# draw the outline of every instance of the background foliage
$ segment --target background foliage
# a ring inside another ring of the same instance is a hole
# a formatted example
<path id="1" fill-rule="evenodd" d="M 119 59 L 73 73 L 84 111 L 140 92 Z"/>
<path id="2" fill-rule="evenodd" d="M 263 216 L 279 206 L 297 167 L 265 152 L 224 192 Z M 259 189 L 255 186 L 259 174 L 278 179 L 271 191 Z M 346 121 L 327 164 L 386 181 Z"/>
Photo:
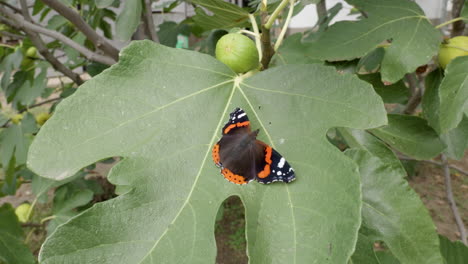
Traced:
<path id="1" fill-rule="evenodd" d="M 170 1 L 160 5 L 157 1 L 80 0 L 2 1 L 0 5 L 0 52 L 1 86 L 4 98 L 0 115 L 0 134 L 1 196 L 14 195 L 22 184 L 30 184 L 35 197 L 31 206 L 21 212 L 7 203 L 0 207 L 0 262 L 15 263 L 43 263 L 214 263 L 216 257 L 215 222 L 222 212 L 219 207 L 230 196 L 239 196 L 245 209 L 245 235 L 250 263 L 465 263 L 467 248 L 462 242 L 452 242 L 437 234 L 431 218 L 420 199 L 407 182 L 407 173 L 400 160 L 421 160 L 438 164 L 445 169 L 447 195 L 456 218 L 457 207 L 452 194 L 448 159 L 461 159 L 468 144 L 468 132 L 466 104 L 468 97 L 468 56 L 455 58 L 445 69 L 438 66 L 436 54 L 446 32 L 428 19 L 416 3 L 405 0 L 347 0 L 359 17 L 358 21 L 329 24 L 342 6 L 337 5 L 327 10 L 323 1 L 287 0 L 251 1 L 244 8 L 219 0 L 185 1 L 195 8 L 195 14 L 180 22 L 166 21 L 155 27 L 151 4 L 166 14 L 184 1 Z M 249 115 L 253 127 L 261 130 L 259 138 L 280 151 L 297 171 L 297 181 L 287 184 L 237 186 L 226 182 L 210 159 L 210 152 L 230 111 L 241 106 Z M 261 68 L 238 75 L 213 57 L 216 41 L 229 31 L 241 31 L 253 37 L 262 55 Z M 317 5 L 319 21 L 312 30 L 283 37 L 291 17 L 308 4 Z M 468 19 L 468 2 L 456 0 L 454 10 L 459 10 L 450 33 L 463 35 L 464 20 Z M 99 176 L 99 167 L 116 162 L 107 178 Z M 39 231 L 48 239 L 34 242 L 33 238 Z M 467 242 L 462 221 L 459 225 L 461 240 Z M 52 84 L 50 76 L 59 74 L 57 85 Z M 191 37 L 190 45 L 183 50 L 186 38 Z"/>

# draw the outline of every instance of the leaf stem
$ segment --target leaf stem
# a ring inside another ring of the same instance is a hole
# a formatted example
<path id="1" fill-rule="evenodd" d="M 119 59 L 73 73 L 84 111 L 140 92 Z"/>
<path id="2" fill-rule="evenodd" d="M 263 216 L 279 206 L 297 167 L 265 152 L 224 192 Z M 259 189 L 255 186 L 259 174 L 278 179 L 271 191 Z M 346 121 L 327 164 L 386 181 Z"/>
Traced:
<path id="1" fill-rule="evenodd" d="M 458 46 L 454 46 L 449 44 L 446 44 L 445 47 L 447 47 L 459 49 L 463 51 L 468 52 L 468 49 L 463 48 Z"/>
<path id="2" fill-rule="evenodd" d="M 51 215 L 51 216 L 46 217 L 42 219 L 41 219 L 40 223 L 42 224 L 47 221 L 50 220 L 54 219 L 55 218 L 57 217 L 55 215 Z"/>
<path id="3" fill-rule="evenodd" d="M 283 9 L 284 9 L 290 0 L 282 0 L 282 1 L 279 5 L 274 11 L 270 17 L 268 19 L 264 26 L 266 29 L 270 29 L 272 26 L 274 22 Z"/>
<path id="4" fill-rule="evenodd" d="M 253 28 L 255 35 L 255 41 L 259 57 L 259 61 L 263 60 L 262 59 L 262 47 L 261 43 L 259 30 L 258 25 L 256 21 L 254 16 L 251 14 L 249 14 L 249 18 Z"/>
<path id="5" fill-rule="evenodd" d="M 280 46 L 281 45 L 287 30 L 293 13 L 295 0 L 289 0 L 290 4 L 290 6 L 288 14 L 286 20 L 280 33 L 274 47 L 274 50 L 277 51 Z"/>
<path id="6" fill-rule="evenodd" d="M 464 17 L 458 17 L 453 19 L 452 19 L 436 26 L 435 28 L 439 29 L 449 24 L 459 21 L 464 19 Z"/>
<path id="7" fill-rule="evenodd" d="M 244 30 L 241 30 L 238 32 L 243 33 L 250 35 L 254 37 L 257 37 L 256 33 L 252 32 L 253 31 L 246 30 L 242 29 Z"/>
<path id="8" fill-rule="evenodd" d="M 29 221 L 32 211 L 34 208 L 37 201 L 37 197 L 36 197 L 30 207 L 27 213 L 26 218 L 26 222 Z"/>

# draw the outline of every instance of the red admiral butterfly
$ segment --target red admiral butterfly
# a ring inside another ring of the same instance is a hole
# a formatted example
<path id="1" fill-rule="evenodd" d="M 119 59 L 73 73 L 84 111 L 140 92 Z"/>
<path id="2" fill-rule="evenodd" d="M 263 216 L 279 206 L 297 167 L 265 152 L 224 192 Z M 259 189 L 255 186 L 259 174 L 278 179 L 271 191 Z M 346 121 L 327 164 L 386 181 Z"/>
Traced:
<path id="1" fill-rule="evenodd" d="M 223 128 L 222 133 L 222 137 L 214 146 L 212 152 L 213 159 L 216 165 L 221 168 L 221 172 L 227 180 L 236 184 L 245 184 L 255 179 L 260 183 L 267 184 L 277 181 L 282 181 L 288 183 L 295 180 L 295 175 L 294 170 L 285 159 L 275 150 L 264 142 L 256 139 L 260 130 L 251 131 L 249 120 L 246 113 L 241 108 L 236 108 L 230 115 L 230 119 Z"/>

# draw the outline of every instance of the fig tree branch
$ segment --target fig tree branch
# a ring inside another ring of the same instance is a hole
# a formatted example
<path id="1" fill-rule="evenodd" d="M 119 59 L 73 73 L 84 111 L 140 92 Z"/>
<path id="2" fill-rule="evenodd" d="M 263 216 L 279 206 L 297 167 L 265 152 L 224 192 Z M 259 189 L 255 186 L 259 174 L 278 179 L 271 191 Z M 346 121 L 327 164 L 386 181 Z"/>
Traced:
<path id="1" fill-rule="evenodd" d="M 404 156 L 399 155 L 398 157 L 400 160 L 413 161 L 422 162 L 435 165 L 441 167 L 443 166 L 443 164 L 439 162 L 431 160 L 419 160 L 412 158 Z M 461 174 L 468 176 L 468 172 L 454 165 L 449 165 L 449 168 L 454 170 L 460 173 Z"/>
<path id="2" fill-rule="evenodd" d="M 326 17 L 328 16 L 327 12 L 326 1 L 324 0 L 322 0 L 316 4 L 316 12 L 318 17 L 318 21 L 326 21 Z M 318 25 L 321 26 L 323 25 Z"/>
<path id="3" fill-rule="evenodd" d="M 94 45 L 97 49 L 101 49 L 107 55 L 111 57 L 117 62 L 118 58 L 119 50 L 115 47 L 103 37 L 98 34 L 95 30 L 91 28 L 77 12 L 56 0 L 43 0 L 41 1 L 50 7 L 69 20 L 69 21 L 75 25 L 77 29 L 81 31 Z"/>
<path id="4" fill-rule="evenodd" d="M 159 42 L 158 36 L 156 32 L 154 23 L 152 15 L 151 2 L 151 0 L 142 0 L 144 1 L 145 11 L 143 14 L 143 21 L 145 25 L 146 30 L 151 40 L 155 42 Z"/>
<path id="5" fill-rule="evenodd" d="M 0 1 L 0 4 L 5 6 L 11 9 L 17 13 L 21 13 L 21 10 L 14 6 L 10 4 L 3 1 Z"/>
<path id="6" fill-rule="evenodd" d="M 467 235 L 465 227 L 462 218 L 461 218 L 455 201 L 453 195 L 451 179 L 451 176 L 448 163 L 446 156 L 443 153 L 441 156 L 442 161 L 445 180 L 446 193 L 448 201 L 454 216 L 458 229 L 459 230 L 462 242 L 466 245 L 468 245 L 467 239 Z"/>
<path id="7" fill-rule="evenodd" d="M 14 13 L 0 6 L 0 13 L 4 14 L 12 20 L 8 24 L 13 27 L 20 28 L 26 31 L 35 32 L 46 35 L 53 38 L 58 40 L 71 47 L 75 49 L 83 55 L 89 60 L 99 62 L 107 65 L 111 65 L 116 62 L 113 58 L 101 55 L 94 52 L 80 45 L 71 39 L 60 33 L 43 27 L 25 20 L 26 19 L 22 16 Z"/>
<path id="8" fill-rule="evenodd" d="M 453 23 L 452 27 L 451 36 L 452 37 L 463 35 L 464 30 L 466 26 L 465 21 L 460 20 Z M 463 8 L 464 4 L 467 0 L 454 0 L 452 4 L 453 4 L 452 9 L 452 17 L 459 17 Z"/>
<path id="9" fill-rule="evenodd" d="M 422 98 L 422 89 L 419 85 L 419 81 L 414 73 L 406 74 L 406 78 L 409 84 L 410 88 L 410 97 L 406 106 L 403 112 L 406 114 L 411 115 L 413 114 L 420 103 Z"/>
<path id="10" fill-rule="evenodd" d="M 23 35 L 21 35 L 13 33 L 6 31 L 0 31 L 0 35 L 8 36 L 9 37 L 15 39 L 23 39 L 26 37 Z"/>
<path id="11" fill-rule="evenodd" d="M 49 51 L 47 47 L 41 38 L 36 32 L 29 30 L 24 30 L 28 35 L 30 39 L 36 47 L 41 55 L 53 66 L 53 68 L 70 78 L 74 82 L 80 86 L 83 82 L 79 75 L 64 65 L 51 53 Z M 20 0 L 21 7 L 21 11 L 25 19 L 32 22 L 32 19 L 28 11 L 26 0 Z"/>

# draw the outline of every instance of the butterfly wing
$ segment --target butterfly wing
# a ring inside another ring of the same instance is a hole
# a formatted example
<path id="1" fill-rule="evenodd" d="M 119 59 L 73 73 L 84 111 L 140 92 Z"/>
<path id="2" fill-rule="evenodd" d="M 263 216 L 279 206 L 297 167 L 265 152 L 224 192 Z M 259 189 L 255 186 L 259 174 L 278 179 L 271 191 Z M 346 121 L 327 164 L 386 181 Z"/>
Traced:
<path id="1" fill-rule="evenodd" d="M 280 181 L 288 183 L 295 180 L 295 174 L 294 170 L 282 155 L 274 149 L 269 146 L 265 143 L 261 141 L 257 140 L 257 145 L 262 146 L 265 152 L 264 156 L 263 165 L 262 169 L 256 174 L 256 179 L 259 183 L 268 184 L 273 182 Z"/>

